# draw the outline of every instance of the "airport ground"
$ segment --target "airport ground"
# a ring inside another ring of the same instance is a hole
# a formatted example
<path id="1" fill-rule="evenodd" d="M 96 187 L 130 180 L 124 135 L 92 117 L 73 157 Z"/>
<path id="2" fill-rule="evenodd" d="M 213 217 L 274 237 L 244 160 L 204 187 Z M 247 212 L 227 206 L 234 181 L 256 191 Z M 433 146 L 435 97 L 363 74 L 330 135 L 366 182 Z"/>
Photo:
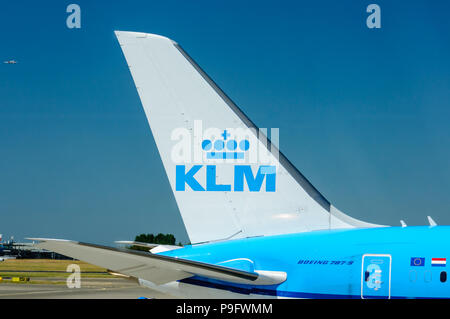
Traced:
<path id="1" fill-rule="evenodd" d="M 79 261 L 67 260 L 17 259 L 15 260 L 7 260 L 0 263 L 0 299 L 135 299 L 143 297 L 148 298 L 165 299 L 171 297 L 141 286 L 134 280 L 111 274 L 105 269 Z M 72 274 L 66 271 L 69 264 L 76 264 L 80 266 L 81 274 L 81 288 L 68 288 L 66 281 L 68 276 Z"/>

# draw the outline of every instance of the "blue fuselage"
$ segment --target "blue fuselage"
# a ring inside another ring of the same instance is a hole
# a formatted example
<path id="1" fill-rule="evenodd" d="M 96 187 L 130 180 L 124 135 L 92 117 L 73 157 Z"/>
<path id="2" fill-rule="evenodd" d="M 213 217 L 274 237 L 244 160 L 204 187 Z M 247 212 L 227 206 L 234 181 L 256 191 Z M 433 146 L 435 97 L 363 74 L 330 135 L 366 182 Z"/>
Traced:
<path id="1" fill-rule="evenodd" d="M 450 277 L 447 281 L 447 269 L 446 258 L 450 256 L 450 226 L 438 226 L 432 227 L 420 226 L 403 228 L 399 227 L 319 231 L 286 235 L 250 238 L 191 246 L 163 253 L 165 255 L 203 262 L 227 266 L 247 271 L 261 270 L 286 272 L 287 280 L 279 285 L 265 286 L 255 286 L 229 283 L 200 277 L 193 277 L 180 282 L 206 287 L 226 290 L 243 294 L 256 294 L 269 296 L 306 298 L 450 298 Z"/>

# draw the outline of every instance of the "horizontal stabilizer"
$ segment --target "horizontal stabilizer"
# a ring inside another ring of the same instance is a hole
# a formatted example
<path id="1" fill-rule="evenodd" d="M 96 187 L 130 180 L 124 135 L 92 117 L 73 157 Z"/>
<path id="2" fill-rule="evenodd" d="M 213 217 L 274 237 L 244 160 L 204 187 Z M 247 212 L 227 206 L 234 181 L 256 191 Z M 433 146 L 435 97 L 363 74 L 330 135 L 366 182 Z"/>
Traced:
<path id="1" fill-rule="evenodd" d="M 137 246 L 139 247 L 148 248 L 151 253 L 158 253 L 182 248 L 181 246 L 169 245 L 164 245 L 151 243 L 147 243 L 134 241 L 115 241 L 115 243 L 125 245 Z"/>
<path id="2" fill-rule="evenodd" d="M 286 273 L 282 272 L 268 271 L 257 271 L 249 272 L 227 267 L 161 255 L 97 245 L 67 240 L 50 239 L 40 238 L 28 238 L 29 240 L 40 241 L 35 246 L 77 259 L 109 269 L 115 272 L 142 279 L 147 280 L 158 285 L 194 276 L 198 276 L 230 282 L 236 283 L 258 285 L 271 285 L 280 283 L 286 280 Z"/>
<path id="3" fill-rule="evenodd" d="M 159 244 L 148 243 L 132 241 L 116 241 L 114 242 L 118 244 L 129 245 L 138 246 L 140 247 L 149 248 L 149 249 L 157 247 Z"/>

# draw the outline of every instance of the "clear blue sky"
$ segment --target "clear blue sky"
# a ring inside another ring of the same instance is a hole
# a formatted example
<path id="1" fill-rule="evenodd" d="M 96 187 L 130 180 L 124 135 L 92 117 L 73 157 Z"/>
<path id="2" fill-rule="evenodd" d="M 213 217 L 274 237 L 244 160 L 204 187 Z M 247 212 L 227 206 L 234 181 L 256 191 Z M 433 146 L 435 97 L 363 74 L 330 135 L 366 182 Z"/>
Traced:
<path id="1" fill-rule="evenodd" d="M 136 91 L 113 30 L 140 31 L 165 35 L 177 41 L 260 127 L 280 127 L 280 149 L 335 206 L 354 217 L 377 223 L 398 225 L 401 218 L 411 225 L 426 224 L 426 215 L 432 215 L 439 224 L 450 224 L 450 25 L 448 1 L 229 1 L 134 1 L 4 1 L 0 10 L 0 60 L 17 59 L 17 65 L 0 64 L 0 233 L 21 239 L 27 236 L 57 237 L 108 244 L 114 240 L 129 239 L 140 233 L 172 233 L 184 243 L 187 237 Z M 67 29 L 66 5 L 77 2 L 81 8 L 81 29 Z M 381 29 L 366 28 L 366 6 L 376 2 L 381 8 Z"/>

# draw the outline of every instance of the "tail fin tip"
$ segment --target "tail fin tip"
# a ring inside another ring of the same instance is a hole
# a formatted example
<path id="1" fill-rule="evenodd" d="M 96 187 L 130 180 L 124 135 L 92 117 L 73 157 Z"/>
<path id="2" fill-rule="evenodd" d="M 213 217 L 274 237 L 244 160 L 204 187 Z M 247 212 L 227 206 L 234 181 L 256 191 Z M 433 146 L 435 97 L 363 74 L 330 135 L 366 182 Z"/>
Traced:
<path id="1" fill-rule="evenodd" d="M 161 35 L 149 33 L 130 31 L 125 31 L 115 30 L 114 32 L 116 36 L 119 40 L 120 42 L 120 38 L 127 38 L 125 37 L 132 38 L 138 38 L 157 39 L 169 41 L 174 44 L 178 44 L 175 41 L 167 37 Z"/>

